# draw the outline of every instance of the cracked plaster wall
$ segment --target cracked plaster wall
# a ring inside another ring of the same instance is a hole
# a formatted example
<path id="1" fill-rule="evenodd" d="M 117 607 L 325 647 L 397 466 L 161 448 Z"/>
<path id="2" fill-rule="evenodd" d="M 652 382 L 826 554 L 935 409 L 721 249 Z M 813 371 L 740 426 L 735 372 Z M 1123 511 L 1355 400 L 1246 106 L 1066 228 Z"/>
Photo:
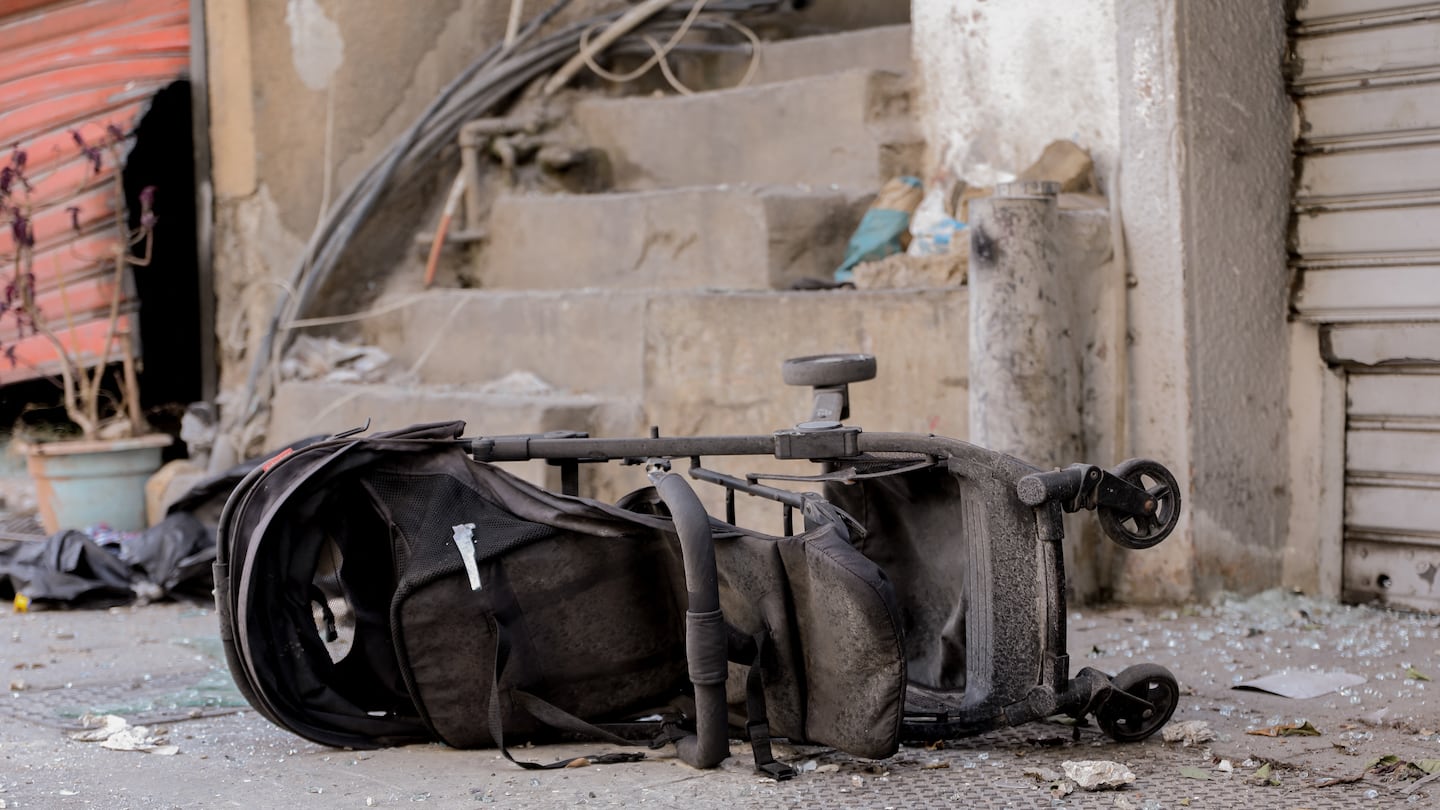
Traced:
<path id="1" fill-rule="evenodd" d="M 986 0 L 914 0 L 915 54 L 924 85 L 921 120 L 931 146 L 930 165 L 975 182 L 990 183 L 1029 164 L 1050 140 L 1068 137 L 1093 152 L 1103 187 L 1118 191 L 1131 287 L 1128 294 L 1129 380 L 1121 447 L 1162 461 L 1177 474 L 1187 497 L 1182 524 L 1167 542 L 1150 551 L 1122 554 L 1116 595 L 1142 601 L 1172 601 L 1228 590 L 1252 591 L 1279 584 L 1287 546 L 1310 541 L 1289 535 L 1291 442 L 1313 445 L 1317 438 L 1288 432 L 1288 276 L 1285 247 L 1289 199 L 1290 107 L 1281 70 L 1285 46 L 1285 14 L 1282 0 L 1239 4 L 1222 0 L 1080 0 L 1064 4 Z"/>

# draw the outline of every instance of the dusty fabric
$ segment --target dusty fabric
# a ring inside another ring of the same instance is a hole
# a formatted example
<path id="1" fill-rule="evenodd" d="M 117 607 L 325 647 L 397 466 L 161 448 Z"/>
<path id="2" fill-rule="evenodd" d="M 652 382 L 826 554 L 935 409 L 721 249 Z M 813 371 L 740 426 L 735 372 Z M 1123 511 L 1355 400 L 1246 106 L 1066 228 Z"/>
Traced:
<path id="1" fill-rule="evenodd" d="M 686 584 L 674 527 L 653 489 L 640 490 L 616 505 L 544 491 L 489 464 L 472 462 L 454 439 L 464 425 L 450 423 L 317 446 L 285 459 L 235 493 L 223 524 L 216 580 L 222 626 L 237 683 L 264 716 L 302 735 L 330 745 L 369 746 L 438 739 L 463 748 L 494 743 L 485 719 L 495 707 L 507 739 L 542 739 L 563 731 L 527 710 L 532 697 L 586 722 L 627 721 L 683 701 L 690 689 L 685 654 Z M 905 656 L 895 595 L 883 572 L 854 548 L 837 512 L 818 510 L 804 534 L 779 539 L 713 523 L 723 616 L 737 639 L 768 638 L 775 654 L 762 679 L 773 733 L 879 758 L 894 752 L 898 742 L 905 686 Z M 731 703 L 744 706 L 744 687 L 729 692 Z M 746 673 L 753 657 L 735 664 Z"/>

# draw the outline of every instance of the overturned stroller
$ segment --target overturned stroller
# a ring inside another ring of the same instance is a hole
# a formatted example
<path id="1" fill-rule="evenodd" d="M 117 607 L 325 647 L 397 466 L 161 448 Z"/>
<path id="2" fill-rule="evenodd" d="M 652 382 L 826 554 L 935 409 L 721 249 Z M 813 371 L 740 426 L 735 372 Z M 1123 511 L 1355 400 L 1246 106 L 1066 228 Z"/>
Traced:
<path id="1" fill-rule="evenodd" d="M 462 438 L 463 422 L 435 424 L 368 436 L 344 435 L 281 454 L 250 474 L 234 491 L 220 520 L 215 581 L 222 636 L 235 682 L 256 710 L 278 725 L 322 744 L 362 748 L 437 740 L 459 748 L 498 747 L 509 759 L 514 742 L 577 739 L 669 745 L 692 767 L 716 767 L 728 754 L 732 736 L 751 741 L 757 769 L 782 780 L 794 772 L 771 754 L 771 738 L 824 745 L 866 758 L 887 758 L 901 743 L 953 739 L 1062 714 L 1090 717 L 1116 741 L 1144 740 L 1168 721 L 1178 701 L 1177 681 L 1162 667 L 1142 663 L 1113 676 L 1087 667 L 1071 676 L 1066 646 L 1062 513 L 1093 509 L 1106 535 L 1129 549 L 1149 548 L 1169 536 L 1180 516 L 1180 488 L 1162 464 L 1132 459 L 1109 471 L 1084 463 L 1048 472 L 966 442 L 929 435 L 867 432 L 848 424 L 848 385 L 875 376 L 875 358 L 865 355 L 826 355 L 786 361 L 784 380 L 815 389 L 811 420 L 765 435 L 601 439 L 578 433 Z M 612 504 L 578 497 L 579 465 L 606 462 L 643 466 L 651 484 Z M 767 456 L 815 462 L 814 474 L 729 476 L 706 467 L 707 457 Z M 736 526 L 736 492 L 778 502 L 786 527 L 779 537 Z M 559 466 L 563 492 L 546 491 L 504 471 L 498 463 L 534 459 Z M 708 514 L 690 481 L 724 488 L 726 519 Z M 639 758 L 622 752 L 597 761 Z"/>

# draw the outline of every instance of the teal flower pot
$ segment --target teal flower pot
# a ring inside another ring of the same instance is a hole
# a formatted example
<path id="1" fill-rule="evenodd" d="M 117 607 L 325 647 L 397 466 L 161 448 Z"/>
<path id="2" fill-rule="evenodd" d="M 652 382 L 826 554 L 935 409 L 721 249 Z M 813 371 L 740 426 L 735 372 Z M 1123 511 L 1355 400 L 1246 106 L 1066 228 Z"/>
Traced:
<path id="1" fill-rule="evenodd" d="M 63 441 L 23 445 L 30 476 L 35 485 L 40 520 L 46 532 L 52 534 L 63 529 L 80 529 L 102 523 L 117 531 L 138 531 L 147 527 L 145 483 L 161 467 L 161 451 L 173 441 L 169 435 L 153 434 L 133 438 L 89 441 Z"/>

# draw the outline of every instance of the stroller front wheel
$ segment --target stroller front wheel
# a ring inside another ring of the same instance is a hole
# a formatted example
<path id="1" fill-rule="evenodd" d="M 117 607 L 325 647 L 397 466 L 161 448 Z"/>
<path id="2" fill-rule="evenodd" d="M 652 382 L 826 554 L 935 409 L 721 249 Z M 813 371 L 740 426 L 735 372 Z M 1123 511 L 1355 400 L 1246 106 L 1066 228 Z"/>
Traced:
<path id="1" fill-rule="evenodd" d="M 1146 459 L 1130 459 L 1120 464 L 1112 471 L 1113 475 L 1147 492 L 1153 508 L 1146 514 L 1131 514 L 1111 506 L 1101 505 L 1096 508 L 1097 519 L 1106 535 L 1121 546 L 1137 550 L 1150 548 L 1167 538 L 1178 523 L 1180 515 L 1180 488 L 1175 478 L 1162 464 Z"/>

